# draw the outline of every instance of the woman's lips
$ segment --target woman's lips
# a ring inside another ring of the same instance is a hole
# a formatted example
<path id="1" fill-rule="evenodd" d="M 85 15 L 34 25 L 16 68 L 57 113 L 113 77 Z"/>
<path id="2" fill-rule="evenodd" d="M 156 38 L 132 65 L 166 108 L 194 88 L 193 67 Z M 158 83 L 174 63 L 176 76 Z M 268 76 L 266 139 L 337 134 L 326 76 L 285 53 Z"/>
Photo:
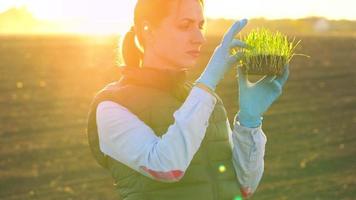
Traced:
<path id="1" fill-rule="evenodd" d="M 195 58 L 199 57 L 200 53 L 200 51 L 188 51 L 187 54 L 188 54 Z"/>

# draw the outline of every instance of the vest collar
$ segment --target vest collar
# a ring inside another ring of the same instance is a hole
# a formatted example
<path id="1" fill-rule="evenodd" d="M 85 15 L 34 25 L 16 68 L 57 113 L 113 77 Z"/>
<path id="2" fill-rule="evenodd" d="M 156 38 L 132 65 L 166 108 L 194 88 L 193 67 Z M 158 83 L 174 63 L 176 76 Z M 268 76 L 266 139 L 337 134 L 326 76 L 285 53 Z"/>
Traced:
<path id="1" fill-rule="evenodd" d="M 135 67 L 124 67 L 120 69 L 122 73 L 122 77 L 120 81 L 126 84 L 131 84 L 143 86 L 156 88 L 164 90 L 170 90 L 174 89 L 178 86 L 183 84 L 187 79 L 187 69 L 165 69 L 150 67 L 141 67 L 143 68 Z"/>

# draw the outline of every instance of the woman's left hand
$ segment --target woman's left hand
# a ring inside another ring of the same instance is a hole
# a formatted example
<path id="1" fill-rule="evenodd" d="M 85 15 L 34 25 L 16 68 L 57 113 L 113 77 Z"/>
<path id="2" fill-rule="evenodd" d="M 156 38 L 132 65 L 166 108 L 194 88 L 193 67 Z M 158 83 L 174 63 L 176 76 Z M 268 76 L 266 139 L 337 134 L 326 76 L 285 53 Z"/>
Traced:
<path id="1" fill-rule="evenodd" d="M 241 67 L 238 67 L 239 94 L 239 101 L 240 109 L 238 113 L 238 119 L 241 125 L 243 126 L 252 128 L 257 127 L 262 123 L 262 116 L 276 99 L 282 94 L 282 89 L 289 76 L 289 64 L 286 64 L 284 73 L 280 76 L 268 75 L 256 82 L 252 83 L 248 81 L 248 76 L 242 73 Z"/>
<path id="2" fill-rule="evenodd" d="M 217 85 L 224 76 L 227 71 L 240 60 L 242 56 L 242 52 L 239 52 L 233 55 L 230 54 L 231 49 L 239 47 L 244 48 L 246 47 L 246 44 L 243 42 L 234 38 L 246 25 L 248 21 L 247 19 L 242 19 L 241 21 L 236 21 L 224 35 L 222 40 L 220 44 L 215 48 L 214 52 L 209 61 L 205 69 L 198 79 L 194 82 L 198 83 L 202 83 L 207 86 L 214 91 Z"/>

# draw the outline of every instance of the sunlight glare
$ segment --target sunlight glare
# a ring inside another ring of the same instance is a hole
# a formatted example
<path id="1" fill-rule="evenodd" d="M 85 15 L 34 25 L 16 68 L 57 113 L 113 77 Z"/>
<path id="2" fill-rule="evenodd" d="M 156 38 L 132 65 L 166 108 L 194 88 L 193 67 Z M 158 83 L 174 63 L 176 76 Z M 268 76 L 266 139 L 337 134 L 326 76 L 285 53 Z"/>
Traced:
<path id="1" fill-rule="evenodd" d="M 73 1 L 69 0 L 55 0 L 51 1 L 43 0 L 19 0 L 15 1 L 9 0 L 1 0 L 0 9 L 0 13 L 12 7 L 17 7 L 24 6 L 38 20 L 51 23 L 56 23 L 56 26 L 41 27 L 33 30 L 44 30 L 56 33 L 78 33 L 102 35 L 103 34 L 125 34 L 133 23 L 133 13 L 135 4 L 138 0 L 77 0 Z M 270 19 L 291 18 L 293 19 L 311 16 L 322 16 L 331 19 L 356 19 L 356 14 L 353 10 L 355 2 L 350 0 L 341 0 L 337 1 L 329 0 L 317 0 L 313 1 L 307 0 L 290 1 L 280 0 L 271 0 L 267 1 L 263 0 L 239 1 L 225 0 L 205 0 L 205 15 L 209 18 L 215 18 L 238 19 L 245 18 L 249 19 L 259 17 Z M 37 21 L 27 21 L 28 27 L 32 24 L 38 24 Z M 18 26 L 24 27 L 20 22 Z M 29 28 L 26 32 L 30 33 Z M 51 27 L 59 27 L 56 29 Z"/>

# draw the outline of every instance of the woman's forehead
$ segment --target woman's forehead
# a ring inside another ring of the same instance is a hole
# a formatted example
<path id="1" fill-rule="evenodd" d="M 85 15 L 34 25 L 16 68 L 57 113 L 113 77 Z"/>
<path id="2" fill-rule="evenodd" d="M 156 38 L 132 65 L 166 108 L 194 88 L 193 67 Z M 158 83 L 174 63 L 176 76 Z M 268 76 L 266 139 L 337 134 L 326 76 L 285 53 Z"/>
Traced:
<path id="1" fill-rule="evenodd" d="M 199 22 L 204 21 L 204 14 L 203 7 L 200 2 L 199 0 L 176 0 L 171 6 L 171 12 L 170 16 L 175 20 L 179 21 L 184 20 L 195 21 Z"/>

